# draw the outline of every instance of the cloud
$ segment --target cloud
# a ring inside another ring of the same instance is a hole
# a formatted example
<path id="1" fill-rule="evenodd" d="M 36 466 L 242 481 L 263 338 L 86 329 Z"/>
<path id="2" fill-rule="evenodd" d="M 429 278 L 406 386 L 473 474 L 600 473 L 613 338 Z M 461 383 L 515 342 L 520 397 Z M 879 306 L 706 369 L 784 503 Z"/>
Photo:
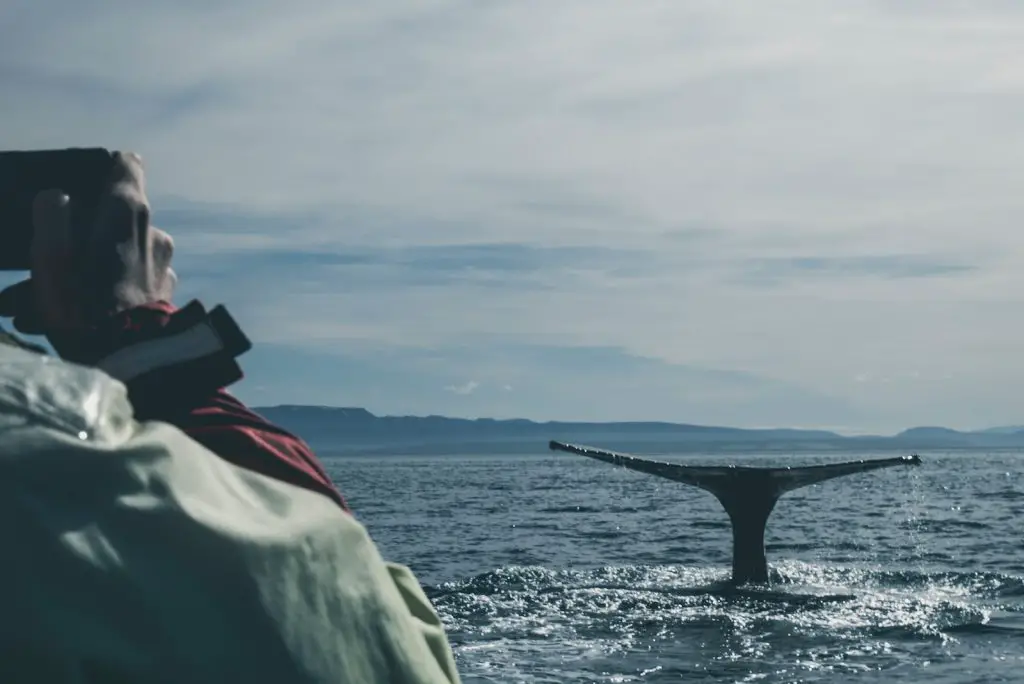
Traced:
<path id="1" fill-rule="evenodd" d="M 200 273 L 204 264 L 211 269 L 229 259 L 240 270 L 271 268 L 294 269 L 308 268 L 391 267 L 424 274 L 457 274 L 475 271 L 511 276 L 519 274 L 542 273 L 558 269 L 591 269 L 616 268 L 651 261 L 657 255 L 587 247 L 551 247 L 512 243 L 479 244 L 417 245 L 371 248 L 355 246 L 332 251 L 282 249 L 271 251 L 241 248 L 234 254 L 222 252 L 204 262 L 204 255 L 189 255 Z"/>
<path id="2" fill-rule="evenodd" d="M 963 275 L 977 270 L 978 266 L 939 259 L 929 256 L 896 254 L 841 257 L 824 257 L 802 256 L 753 259 L 746 264 L 743 279 L 752 284 L 760 285 L 775 284 L 792 279 L 849 278 L 879 278 L 890 279 L 923 278 Z"/>
<path id="3" fill-rule="evenodd" d="M 598 347 L 566 347 L 510 343 L 486 345 L 423 347 L 352 343 L 312 351 L 303 344 L 264 344 L 252 350 L 246 362 L 259 369 L 258 383 L 277 387 L 274 401 L 365 405 L 377 412 L 405 414 L 445 413 L 478 417 L 525 417 L 540 420 L 658 420 L 691 421 L 715 424 L 786 425 L 808 420 L 813 424 L 838 425 L 842 420 L 865 421 L 869 416 L 838 397 L 807 391 L 784 382 L 747 373 L 677 365 L 632 355 L 619 349 Z M 239 386 L 239 396 L 266 403 L 266 395 L 252 393 L 247 386 L 256 376 Z M 476 379 L 456 385 L 443 381 L 453 376 L 468 375 Z M 473 397 L 473 405 L 467 408 L 464 398 Z"/>
<path id="4" fill-rule="evenodd" d="M 445 390 L 458 395 L 466 396 L 474 393 L 474 391 L 480 387 L 480 383 L 471 380 L 459 385 L 451 385 L 445 386 Z"/>
<path id="5" fill-rule="evenodd" d="M 308 396 L 427 413 L 461 409 L 457 395 L 436 392 L 454 377 L 476 377 L 475 408 L 485 412 L 616 413 L 683 414 L 756 425 L 805 412 L 834 424 L 854 424 L 855 419 L 818 411 L 807 397 L 832 397 L 871 429 L 920 421 L 960 425 L 1019 422 L 1013 406 L 1021 380 L 1024 220 L 1017 111 L 1024 103 L 1024 72 L 1009 58 L 1024 38 L 1024 8 L 1009 2 L 843 5 L 787 0 L 762 6 L 658 0 L 641 4 L 594 0 L 482 3 L 465 0 L 371 3 L 296 0 L 285 8 L 268 0 L 135 3 L 12 0 L 0 7 L 0 72 L 6 147 L 100 145 L 141 150 L 147 160 L 156 220 L 176 235 L 183 296 L 228 303 L 261 348 L 276 350 L 296 368 L 340 354 L 376 369 L 356 391 L 312 373 L 303 387 Z M 701 375 L 701 393 L 731 398 L 712 413 L 658 384 L 665 368 L 720 370 L 765 380 L 758 401 L 738 398 L 727 375 Z M 535 362 L 558 391 L 542 402 L 519 378 L 497 376 L 530 349 L 571 349 L 555 363 Z M 300 391 L 269 357 L 256 354 L 248 372 L 270 391 L 301 401 Z M 630 392 L 617 392 L 591 348 L 611 349 L 653 363 L 613 377 Z M 445 359 L 506 345 L 521 352 L 484 357 L 471 371 Z M 403 389 L 411 382 L 424 388 L 414 407 Z M 891 379 L 887 386 L 851 380 L 860 374 Z M 516 392 L 486 392 L 507 382 Z"/>

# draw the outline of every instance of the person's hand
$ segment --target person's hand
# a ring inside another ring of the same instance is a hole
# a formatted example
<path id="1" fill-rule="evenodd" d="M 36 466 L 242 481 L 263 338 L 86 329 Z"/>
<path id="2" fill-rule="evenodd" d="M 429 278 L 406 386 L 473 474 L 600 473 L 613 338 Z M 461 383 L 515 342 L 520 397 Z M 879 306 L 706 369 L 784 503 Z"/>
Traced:
<path id="1" fill-rule="evenodd" d="M 79 342 L 96 325 L 118 312 L 153 302 L 170 302 L 177 279 L 170 266 L 174 243 L 166 233 L 151 225 L 141 158 L 134 153 L 117 153 L 109 187 L 98 203 L 95 214 L 84 225 L 74 221 L 74 201 L 58 189 L 43 191 L 34 202 L 31 278 L 0 292 L 0 316 L 14 317 L 15 329 L 27 334 L 45 334 L 60 356 L 80 362 Z"/>

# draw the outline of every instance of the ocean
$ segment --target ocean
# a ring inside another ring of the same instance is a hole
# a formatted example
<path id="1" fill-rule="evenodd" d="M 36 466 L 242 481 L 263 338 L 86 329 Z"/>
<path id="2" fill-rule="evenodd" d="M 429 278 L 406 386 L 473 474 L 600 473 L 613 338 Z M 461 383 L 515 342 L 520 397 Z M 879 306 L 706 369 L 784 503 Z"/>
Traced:
<path id="1" fill-rule="evenodd" d="M 730 526 L 717 500 L 700 490 L 569 454 L 542 453 L 524 456 L 323 458 L 331 474 L 387 559 L 412 567 L 445 622 L 464 683 L 501 682 L 894 682 L 1024 682 L 1024 453 L 921 453 L 924 465 L 855 475 L 791 492 L 780 499 L 767 528 L 768 561 L 781 577 L 768 591 L 732 595 L 714 590 L 715 583 L 728 578 L 731 549 Z M 663 458 L 690 464 L 799 465 L 898 455 L 849 453 L 827 457 L 714 454 Z"/>

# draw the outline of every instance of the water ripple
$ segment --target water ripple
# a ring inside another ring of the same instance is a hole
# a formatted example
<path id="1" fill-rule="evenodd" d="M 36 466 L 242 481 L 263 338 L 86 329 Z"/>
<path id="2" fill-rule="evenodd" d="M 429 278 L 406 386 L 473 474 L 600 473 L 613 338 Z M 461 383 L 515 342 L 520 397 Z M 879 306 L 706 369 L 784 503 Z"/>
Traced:
<path id="1" fill-rule="evenodd" d="M 663 682 L 686 680 L 721 682 L 887 682 L 899 679 L 957 684 L 967 681 L 1017 681 L 1024 666 L 1024 565 L 1018 520 L 1024 509 L 1024 463 L 1016 454 L 926 454 L 923 468 L 867 474 L 792 492 L 780 501 L 769 523 L 766 543 L 776 580 L 772 586 L 737 591 L 726 585 L 732 543 L 727 519 L 716 500 L 704 492 L 585 460 L 548 455 L 528 457 L 328 459 L 327 467 L 386 555 L 415 570 L 446 624 L 465 682 Z M 748 457 L 751 464 L 824 462 L 830 459 Z M 696 456 L 693 461 L 720 462 L 719 456 Z"/>

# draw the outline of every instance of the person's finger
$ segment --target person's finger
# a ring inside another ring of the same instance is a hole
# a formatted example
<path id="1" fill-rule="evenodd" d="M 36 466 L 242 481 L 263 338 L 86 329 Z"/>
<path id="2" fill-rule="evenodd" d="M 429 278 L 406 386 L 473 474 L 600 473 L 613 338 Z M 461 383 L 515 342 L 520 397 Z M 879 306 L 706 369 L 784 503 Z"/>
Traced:
<path id="1" fill-rule="evenodd" d="M 174 242 L 170 235 L 164 231 L 156 227 L 151 225 L 149 229 L 152 242 L 151 248 L 154 268 L 158 273 L 170 267 L 174 252 Z"/>
<path id="2" fill-rule="evenodd" d="M 114 162 L 110 178 L 111 185 L 128 184 L 145 194 L 144 166 L 142 158 L 139 154 L 132 152 L 114 152 Z"/>
<path id="3" fill-rule="evenodd" d="M 37 259 L 46 259 L 51 252 L 65 252 L 71 249 L 70 198 L 60 189 L 50 189 L 38 193 L 33 202 L 33 237 L 32 246 L 34 267 Z"/>
<path id="4" fill-rule="evenodd" d="M 71 209 L 69 197 L 60 190 L 47 190 L 37 194 L 33 206 L 32 278 L 34 298 L 33 311 L 37 312 L 41 324 L 48 329 L 73 327 L 81 316 L 75 307 L 76 298 L 73 275 L 75 263 L 74 254 L 75 244 L 72 234 Z"/>
<path id="5" fill-rule="evenodd" d="M 149 237 L 146 233 L 149 226 L 150 213 L 148 200 L 145 194 L 145 184 L 141 158 L 138 154 L 117 152 L 114 158 L 114 165 L 111 173 L 109 191 L 98 206 L 95 221 L 96 230 L 90 236 L 89 241 L 101 252 L 108 251 L 112 245 L 118 245 L 131 241 L 136 248 L 140 249 L 149 245 Z"/>
<path id="6" fill-rule="evenodd" d="M 14 325 L 18 331 L 29 334 L 39 334 L 43 332 L 48 319 L 62 315 L 67 306 L 61 293 L 61 279 L 66 277 L 64 262 L 70 251 L 70 237 L 69 200 L 63 192 L 57 189 L 40 192 L 33 201 L 33 236 L 31 248 L 32 278 L 13 285 L 0 292 L 0 315 L 14 318 Z M 40 315 L 44 311 L 52 312 L 58 316 Z"/>
<path id="7" fill-rule="evenodd" d="M 116 305 L 110 299 L 115 290 L 123 300 L 116 303 L 120 307 L 137 305 L 164 292 L 162 271 L 156 264 L 164 263 L 165 268 L 173 253 L 173 243 L 166 234 L 152 226 L 150 208 L 145 192 L 144 174 L 140 155 L 130 153 L 117 153 L 108 192 L 98 207 L 94 230 L 90 235 L 85 263 L 88 271 L 85 275 L 85 287 L 95 290 L 89 298 L 101 303 L 101 310 Z M 116 288 L 121 281 L 134 281 L 136 288 Z"/>

